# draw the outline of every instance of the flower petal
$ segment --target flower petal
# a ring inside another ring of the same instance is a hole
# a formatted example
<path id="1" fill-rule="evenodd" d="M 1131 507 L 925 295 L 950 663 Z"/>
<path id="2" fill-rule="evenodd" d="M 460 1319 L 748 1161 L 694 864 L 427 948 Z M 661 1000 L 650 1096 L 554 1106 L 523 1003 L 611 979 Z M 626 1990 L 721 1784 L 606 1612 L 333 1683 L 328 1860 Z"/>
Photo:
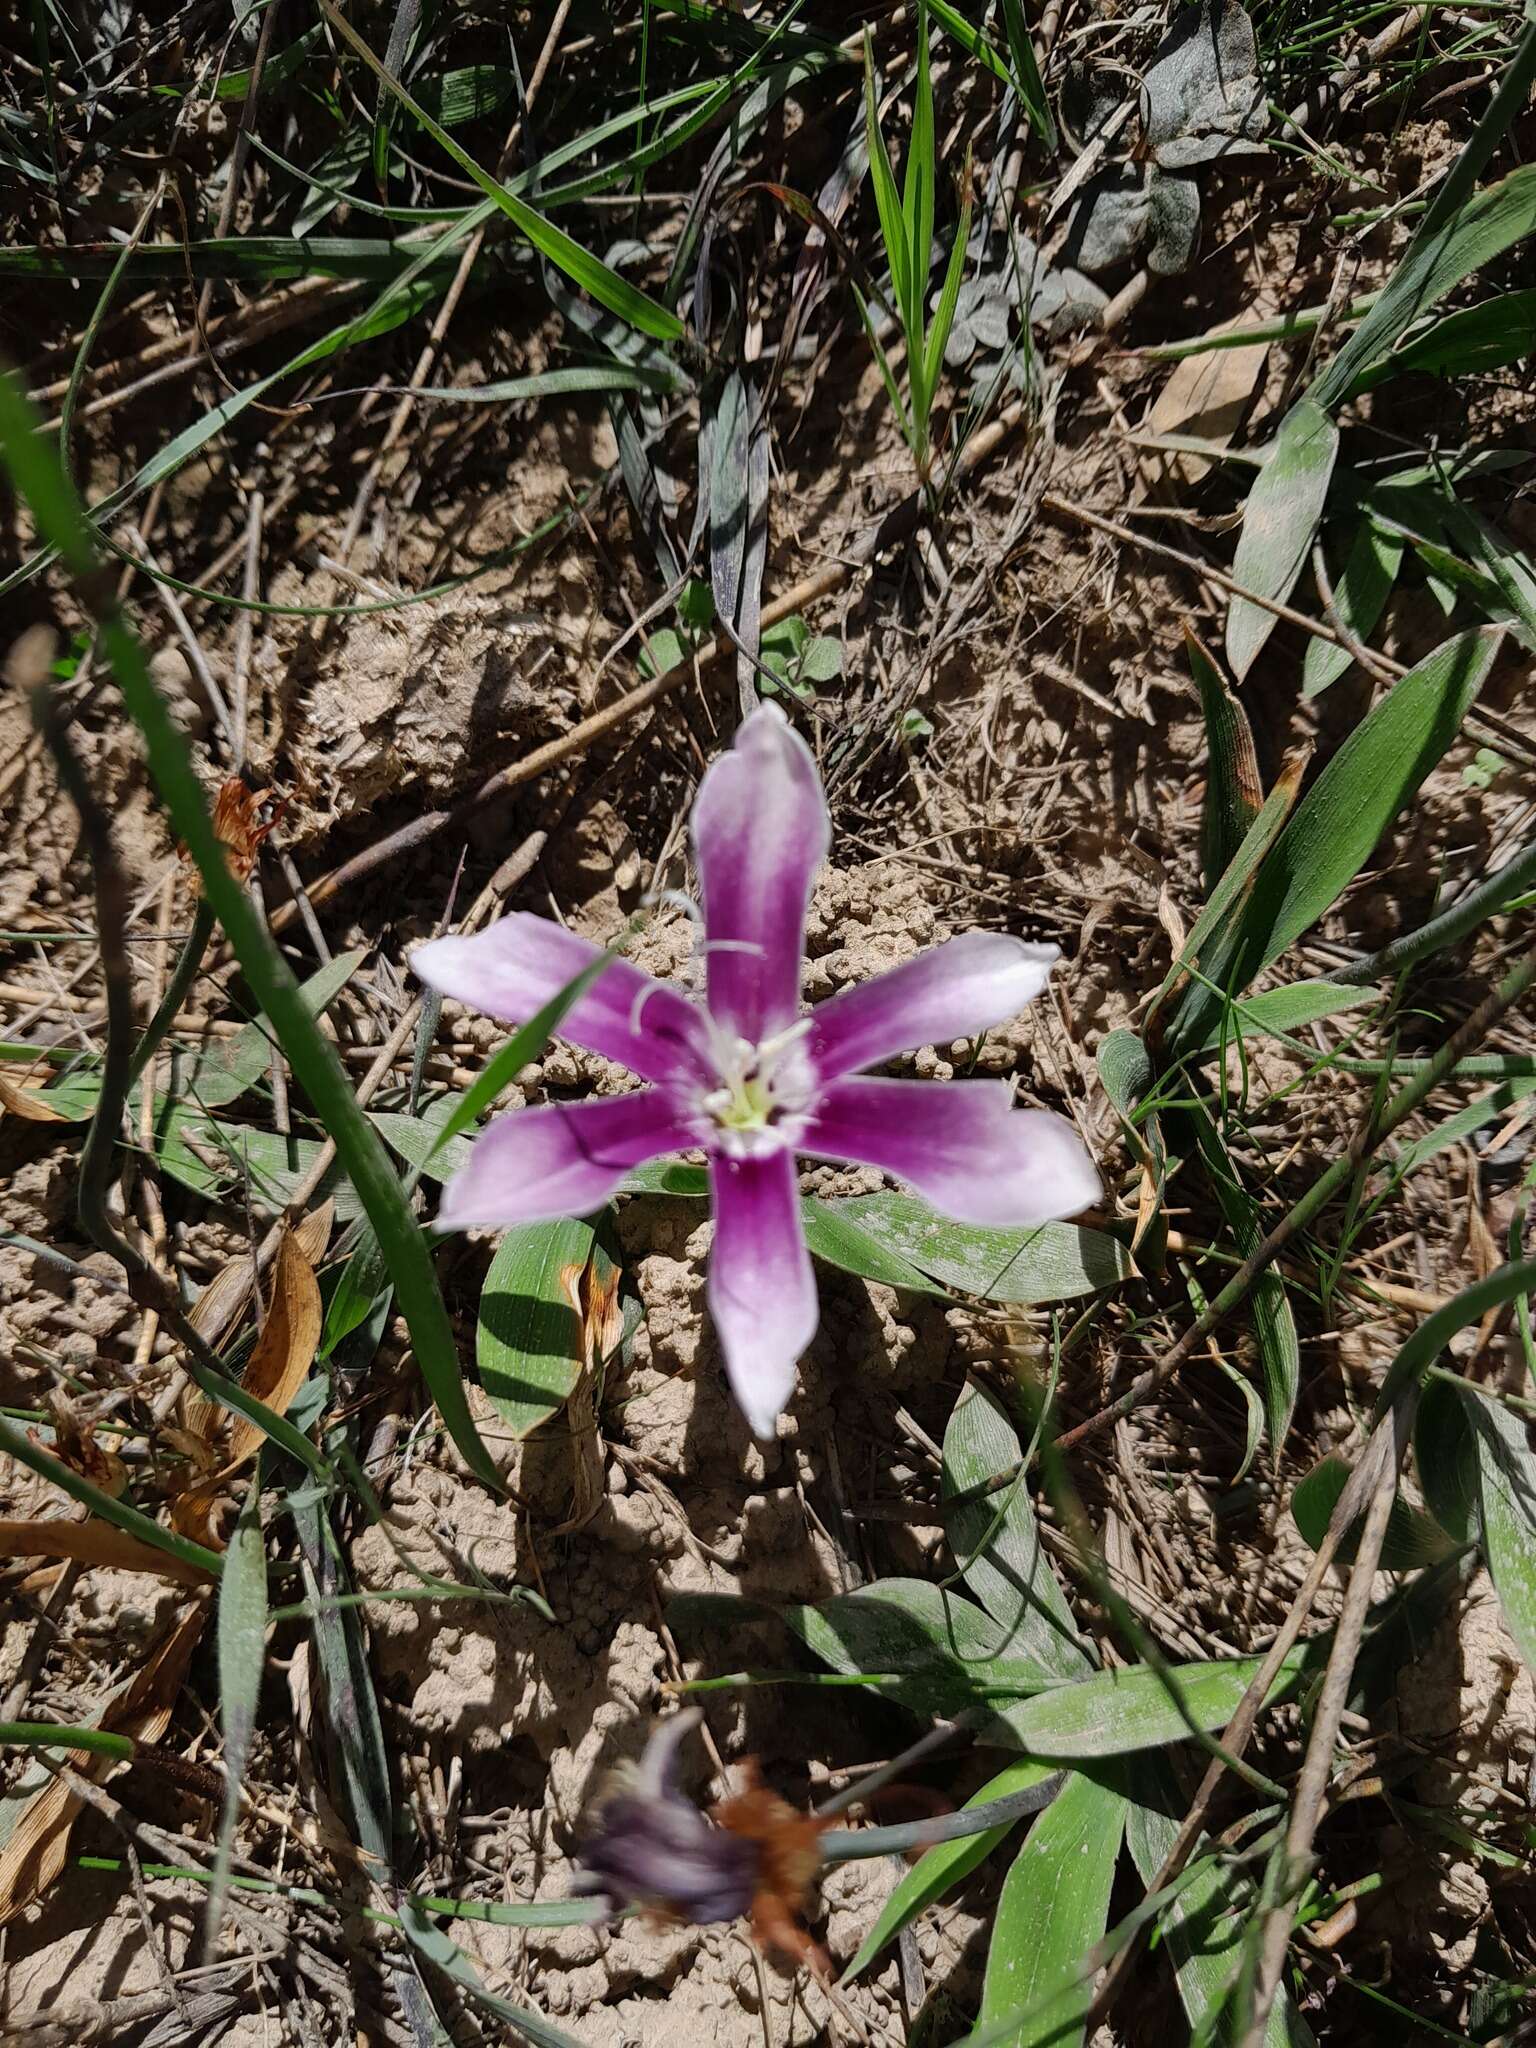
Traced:
<path id="1" fill-rule="evenodd" d="M 706 772 L 693 810 L 692 829 L 701 880 L 706 928 L 708 1001 L 716 1019 L 755 1045 L 794 1022 L 798 1014 L 805 916 L 815 874 L 831 839 L 828 815 L 814 758 L 776 706 L 765 703 L 742 724 L 731 751 L 718 757 Z"/>
<path id="2" fill-rule="evenodd" d="M 521 912 L 508 915 L 479 935 L 445 937 L 414 948 L 409 961 L 415 973 L 431 987 L 504 1022 L 523 1024 L 599 957 L 602 949 L 548 919 Z M 693 1070 L 700 1064 L 705 1025 L 698 1009 L 679 991 L 650 977 L 623 958 L 614 958 L 567 1012 L 557 1030 L 561 1037 L 623 1064 L 645 1079 L 668 1079 L 682 1064 Z"/>
<path id="3" fill-rule="evenodd" d="M 854 1078 L 830 1082 L 799 1145 L 804 1152 L 876 1166 L 904 1180 L 946 1216 L 977 1225 L 1027 1227 L 1077 1214 L 1097 1201 L 1102 1189 L 1094 1164 L 1072 1125 L 1052 1112 L 1011 1109 L 1008 1086 L 999 1082 L 920 1082 L 881 1078 Z"/>
<path id="4" fill-rule="evenodd" d="M 509 1113 L 491 1123 L 473 1147 L 468 1161 L 446 1186 L 436 1221 L 442 1228 L 499 1227 L 585 1214 L 607 1202 L 631 1168 L 657 1155 L 686 1149 L 696 1141 L 661 1090 L 647 1090 L 614 1098 L 598 1098 L 574 1104 L 548 1104 Z"/>
<path id="5" fill-rule="evenodd" d="M 817 1068 L 827 1076 L 850 1073 L 918 1047 L 972 1037 L 1012 1017 L 1042 992 L 1060 950 L 1052 944 L 1032 944 L 1003 934 L 972 932 L 925 951 L 912 960 L 828 1000 L 812 1010 L 809 1048 Z"/>
<path id="6" fill-rule="evenodd" d="M 755 1435 L 768 1439 L 794 1386 L 797 1361 L 816 1332 L 820 1308 L 801 1223 L 795 1162 L 789 1150 L 778 1150 L 754 1156 L 715 1155 L 710 1162 L 715 1228 L 708 1278 L 708 1302 L 722 1346 L 732 1391 Z"/>

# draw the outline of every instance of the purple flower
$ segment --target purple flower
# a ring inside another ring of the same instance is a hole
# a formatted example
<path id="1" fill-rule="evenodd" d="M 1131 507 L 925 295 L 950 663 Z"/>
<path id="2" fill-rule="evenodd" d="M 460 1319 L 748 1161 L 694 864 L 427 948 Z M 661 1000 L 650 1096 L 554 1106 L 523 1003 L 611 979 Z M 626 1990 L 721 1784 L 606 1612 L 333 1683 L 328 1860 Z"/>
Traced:
<path id="1" fill-rule="evenodd" d="M 761 1855 L 758 1844 L 711 1824 L 676 1787 L 676 1753 L 681 1740 L 702 1718 L 696 1709 L 677 1714 L 653 1729 L 640 1764 L 623 1771 L 597 1812 L 595 1829 L 578 1853 L 574 1892 L 605 1897 L 614 1912 L 631 1905 L 647 1907 L 697 1925 L 736 1919 L 749 1911 L 757 1884 Z"/>
<path id="2" fill-rule="evenodd" d="M 445 1227 L 508 1226 L 585 1213 L 602 1206 L 642 1161 L 700 1146 L 707 1156 L 716 1223 L 707 1294 L 735 1396 L 756 1434 L 768 1436 L 793 1387 L 796 1363 L 818 1327 L 818 1301 L 798 1208 L 796 1153 L 873 1166 L 903 1179 L 943 1214 L 967 1224 L 1026 1227 L 1079 1213 L 1100 1195 L 1098 1174 L 1071 1124 L 1050 1112 L 1013 1110 L 1006 1082 L 928 1082 L 863 1076 L 859 1071 L 921 1046 L 972 1037 L 1008 1019 L 1043 990 L 1058 949 L 992 933 L 967 933 L 803 1014 L 800 1005 L 805 918 L 815 874 L 829 846 L 829 818 L 812 754 L 775 705 L 764 705 L 742 724 L 733 747 L 707 769 L 692 815 L 693 838 L 703 897 L 706 992 L 702 1001 L 615 958 L 564 1016 L 562 1036 L 630 1068 L 651 1086 L 619 1097 L 533 1107 L 494 1121 L 445 1191 L 438 1222 Z M 411 965 L 427 984 L 510 1023 L 525 1021 L 598 957 L 598 948 L 551 922 L 517 912 L 477 936 L 444 938 L 415 949 Z"/>

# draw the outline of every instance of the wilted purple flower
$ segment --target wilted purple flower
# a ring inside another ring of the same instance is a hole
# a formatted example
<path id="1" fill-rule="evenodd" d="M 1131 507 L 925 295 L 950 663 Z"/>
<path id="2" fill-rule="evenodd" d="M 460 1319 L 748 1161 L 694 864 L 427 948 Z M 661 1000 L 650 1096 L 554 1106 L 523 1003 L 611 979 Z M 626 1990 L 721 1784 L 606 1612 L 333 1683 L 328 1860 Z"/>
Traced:
<path id="1" fill-rule="evenodd" d="M 769 1436 L 818 1321 L 817 1295 L 798 1210 L 796 1153 L 874 1166 L 908 1182 L 940 1212 L 963 1223 L 1025 1227 L 1079 1213 L 1099 1196 L 1098 1174 L 1070 1123 L 1047 1111 L 1014 1111 L 1006 1082 L 926 1082 L 862 1076 L 859 1071 L 922 1045 L 972 1037 L 1010 1017 L 1041 992 L 1059 950 L 998 934 L 968 933 L 801 1014 L 804 925 L 814 877 L 830 843 L 829 818 L 812 754 L 775 705 L 764 705 L 742 724 L 733 747 L 707 769 L 691 821 L 703 897 L 706 994 L 702 1002 L 616 958 L 564 1015 L 562 1036 L 630 1068 L 653 1086 L 624 1096 L 526 1109 L 493 1122 L 445 1191 L 438 1220 L 445 1227 L 508 1226 L 585 1213 L 604 1205 L 636 1165 L 698 1146 L 707 1154 L 716 1227 L 707 1293 L 735 1396 L 756 1434 Z M 517 912 L 477 936 L 444 938 L 415 949 L 411 964 L 427 984 L 510 1023 L 525 1021 L 598 957 L 598 948 L 551 922 Z"/>
<path id="2" fill-rule="evenodd" d="M 615 1911 L 635 1904 L 699 1925 L 735 1919 L 747 1913 L 755 1895 L 761 1857 L 758 1845 L 707 1821 L 699 1809 L 676 1789 L 676 1753 L 681 1740 L 702 1718 L 696 1709 L 675 1715 L 654 1728 L 640 1763 L 624 1773 L 597 1812 L 595 1831 L 579 1851 L 573 1888 L 578 1895 L 603 1895 Z"/>

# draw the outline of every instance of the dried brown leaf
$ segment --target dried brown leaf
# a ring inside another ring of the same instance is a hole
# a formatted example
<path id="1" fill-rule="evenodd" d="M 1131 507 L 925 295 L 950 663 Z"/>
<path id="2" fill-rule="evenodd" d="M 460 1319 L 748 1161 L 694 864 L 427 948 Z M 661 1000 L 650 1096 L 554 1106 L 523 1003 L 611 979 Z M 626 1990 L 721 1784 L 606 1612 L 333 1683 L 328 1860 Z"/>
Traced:
<path id="1" fill-rule="evenodd" d="M 209 1584 L 210 1574 L 101 1520 L 53 1517 L 31 1520 L 0 1520 L 0 1557 L 39 1557 L 70 1560 L 89 1565 L 154 1574 L 192 1587 Z"/>

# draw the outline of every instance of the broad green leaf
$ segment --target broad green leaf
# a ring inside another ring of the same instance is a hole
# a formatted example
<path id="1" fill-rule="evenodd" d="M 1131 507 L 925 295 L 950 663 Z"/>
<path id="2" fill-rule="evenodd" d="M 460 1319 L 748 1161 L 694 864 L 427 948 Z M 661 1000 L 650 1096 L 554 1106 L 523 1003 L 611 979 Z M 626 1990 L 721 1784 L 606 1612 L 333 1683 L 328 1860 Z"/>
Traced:
<path id="1" fill-rule="evenodd" d="M 1337 452 L 1338 431 L 1329 413 L 1318 404 L 1305 398 L 1297 402 L 1282 420 L 1272 453 L 1250 491 L 1234 560 L 1233 577 L 1239 585 L 1278 602 L 1288 598 L 1308 557 L 1326 500 Z M 1225 640 L 1228 663 L 1241 683 L 1278 622 L 1273 613 L 1243 597 L 1231 599 Z"/>
<path id="2" fill-rule="evenodd" d="M 1475 1540 L 1477 1535 L 1479 1477 L 1478 1449 L 1460 1387 L 1436 1378 L 1425 1386 L 1414 1422 L 1414 1449 L 1420 1483 L 1428 1509 L 1440 1526 L 1460 1544 Z"/>
<path id="3" fill-rule="evenodd" d="M 445 126 L 456 126 L 494 112 L 510 98 L 516 86 L 516 73 L 508 66 L 482 63 L 421 78 L 416 89 L 419 102 L 433 119 Z"/>
<path id="4" fill-rule="evenodd" d="M 1511 291 L 1433 319 L 1357 376 L 1348 396 L 1354 397 L 1400 375 L 1417 372 L 1453 378 L 1481 374 L 1530 357 L 1536 350 L 1536 289 Z"/>
<path id="5" fill-rule="evenodd" d="M 1403 676 L 1330 758 L 1278 837 L 1238 915 L 1234 965 L 1227 975 L 1228 985 L 1240 991 L 1325 913 L 1368 861 L 1382 835 L 1451 746 L 1498 653 L 1497 635 L 1475 630 L 1452 637 Z M 1206 991 L 1195 990 L 1179 1021 L 1180 1042 L 1210 1042 L 1209 1020 L 1219 1006 Z"/>
<path id="6" fill-rule="evenodd" d="M 839 1981 L 845 1984 L 856 1976 L 909 1924 L 967 1877 L 1012 1831 L 1005 1825 L 932 1847 L 902 1876 Z M 1008 1766 L 964 1803 L 966 1809 L 976 1808 L 1040 1783 L 1053 1775 L 1054 1766 L 1024 1760 Z"/>
<path id="7" fill-rule="evenodd" d="M 1398 1495 L 1394 1497 L 1379 1565 L 1383 1571 L 1412 1571 L 1440 1561 L 1460 1547 L 1433 1518 Z M 1350 1464 L 1342 1454 L 1334 1451 L 1318 1461 L 1296 1486 L 1289 1505 L 1297 1529 L 1314 1552 L 1320 1548 L 1333 1513 L 1350 1475 Z M 1346 1534 L 1338 1554 L 1346 1564 L 1354 1556 L 1358 1541 L 1358 1526 Z"/>
<path id="8" fill-rule="evenodd" d="M 499 210 L 506 214 L 534 247 L 596 301 L 640 331 L 662 340 L 679 340 L 684 330 L 677 316 L 631 284 L 482 168 L 396 79 L 392 78 L 364 41 L 327 0 L 319 0 L 328 22 L 392 95 Z"/>
<path id="9" fill-rule="evenodd" d="M 1001 2026 L 1013 2012 L 1030 2012 L 1024 2024 L 1004 2037 L 1006 2048 L 1082 2048 L 1094 1976 L 1083 1967 L 1090 1952 L 1103 1937 L 1126 1816 L 1126 1801 L 1118 1791 L 1075 1773 L 1033 1825 L 1004 1882 L 993 1925 L 982 1995 L 979 2033 Z"/>
<path id="10" fill-rule="evenodd" d="M 707 1198 L 709 1191 L 707 1169 L 674 1160 L 658 1159 L 646 1162 L 630 1171 L 622 1185 L 621 1192 L 628 1194 L 659 1194 L 690 1198 Z"/>
<path id="11" fill-rule="evenodd" d="M 328 1299 L 318 1354 L 321 1359 L 328 1358 L 337 1347 L 372 1318 L 381 1314 L 393 1291 L 386 1264 L 374 1232 L 365 1226 L 361 1239 L 351 1253 Z"/>
<path id="12" fill-rule="evenodd" d="M 1272 1456 L 1278 1459 L 1286 1440 L 1299 1389 L 1300 1369 L 1299 1339 L 1286 1290 L 1278 1270 L 1272 1268 L 1256 1280 L 1250 1297 L 1252 1321 L 1264 1379 L 1264 1413 Z M 1189 1096 L 1181 1110 L 1238 1250 L 1245 1259 L 1258 1248 L 1262 1235 L 1258 1205 L 1231 1158 L 1217 1124 L 1202 1101 Z"/>
<path id="13" fill-rule="evenodd" d="M 1160 1941 L 1175 1970 L 1180 1995 L 1195 2038 L 1219 2048 L 1234 2048 L 1234 2025 L 1223 2009 L 1238 1977 L 1248 1916 L 1254 1911 L 1251 1885 L 1236 1871 L 1213 1860 L 1176 1893 L 1159 1922 Z M 1178 1791 L 1163 1759 L 1140 1758 L 1133 1767 L 1134 1787 L 1126 1818 L 1126 1842 L 1144 1887 L 1153 1883 L 1177 1837 Z M 1281 1982 L 1263 2037 L 1263 2048 L 1313 2048 L 1313 2037 L 1297 2013 L 1285 1983 Z M 1145 1803 L 1147 1791 L 1155 1795 L 1156 1803 Z"/>
<path id="14" fill-rule="evenodd" d="M 1480 193 L 1471 189 L 1493 149 L 1505 139 L 1511 122 L 1523 106 L 1536 73 L 1536 21 L 1528 23 L 1500 84 L 1456 164 L 1443 180 L 1392 275 L 1359 326 L 1315 380 L 1309 393 L 1315 404 L 1329 409 L 1339 404 L 1361 375 L 1398 341 L 1412 324 L 1466 277 L 1483 268 L 1536 227 L 1536 165 L 1522 165 Z"/>
<path id="15" fill-rule="evenodd" d="M 238 1189 L 239 1198 L 272 1215 L 287 1205 L 318 1159 L 322 1146 L 316 1139 L 284 1138 L 281 1134 L 208 1117 L 199 1111 L 172 1104 L 157 1121 L 154 1143 L 155 1156 L 164 1171 L 198 1194 L 219 1199 Z M 317 1199 L 335 1197 L 337 1221 L 350 1222 L 363 1212 L 359 1199 L 337 1162 L 325 1175 L 317 1191 Z"/>
<path id="16" fill-rule="evenodd" d="M 213 1876 L 206 1909 L 210 1945 L 217 1934 L 229 1881 L 234 1828 L 241 1809 L 240 1797 L 256 1724 L 260 1686 L 264 1668 L 268 1603 L 265 1541 L 261 1518 L 261 1460 L 258 1455 L 242 1507 L 225 1553 L 217 1604 L 217 1650 L 220 1719 L 224 1740 L 225 1795 L 220 1819 Z"/>
<path id="17" fill-rule="evenodd" d="M 465 1167 L 474 1144 L 472 1138 L 445 1135 L 466 1097 L 451 1094 L 424 1104 L 415 1116 L 399 1111 L 369 1111 L 370 1120 L 393 1151 L 420 1172 L 422 1178 L 440 1184 Z"/>
<path id="18" fill-rule="evenodd" d="M 1420 1380 L 1458 1331 L 1480 1320 L 1490 1310 L 1536 1291 L 1536 1258 L 1509 1262 L 1464 1289 L 1426 1318 L 1397 1352 L 1380 1385 L 1372 1411 L 1374 1421 L 1380 1422 L 1410 1385 Z"/>
<path id="19" fill-rule="evenodd" d="M 1400 572 L 1405 546 L 1402 537 L 1380 531 L 1369 519 L 1357 525 L 1343 569 L 1334 583 L 1334 600 L 1339 616 L 1358 642 L 1367 646 Z M 1308 699 L 1318 696 L 1349 669 L 1355 657 L 1349 648 L 1313 636 L 1308 642 L 1303 661 L 1303 696 Z"/>
<path id="20" fill-rule="evenodd" d="M 945 1299 L 947 1290 L 846 1213 L 849 1203 L 802 1196 L 801 1211 L 807 1244 L 813 1255 L 858 1276 L 907 1290 Z M 673 1167 L 673 1174 L 685 1174 L 699 1170 Z"/>
<path id="21" fill-rule="evenodd" d="M 488 1398 L 519 1438 L 559 1411 L 578 1383 L 583 1363 L 583 1339 L 579 1317 L 561 1276 L 568 1268 L 584 1269 L 597 1240 L 593 1225 L 584 1220 L 564 1220 L 512 1228 L 502 1238 L 485 1279 L 477 1315 L 476 1356 L 481 1381 Z"/>
<path id="22" fill-rule="evenodd" d="M 1529 1668 L 1536 1672 L 1536 1455 L 1530 1447 L 1528 1424 L 1481 1390 L 1468 1387 L 1461 1395 L 1475 1438 L 1481 1543 L 1508 1628 Z"/>
<path id="23" fill-rule="evenodd" d="M 1072 1613 L 1043 1548 L 1027 1488 L 1027 1474 L 1021 1474 L 1007 1488 L 945 1510 L 948 1540 L 968 1589 L 1008 1633 L 1003 1647 L 1008 1655 L 1030 1659 L 1061 1680 L 1080 1677 L 1092 1669 L 1092 1660 L 1081 1643 Z M 1018 1466 L 1024 1450 L 1004 1411 L 978 1384 L 968 1381 L 952 1412 L 943 1443 L 943 1488 L 946 1497 L 966 1491 Z"/>
<path id="24" fill-rule="evenodd" d="M 836 1208 L 880 1244 L 951 1288 L 989 1299 L 1024 1305 L 1070 1299 L 1120 1284 L 1134 1270 L 1123 1245 L 1103 1231 L 1064 1223 L 1051 1223 L 1028 1230 L 1003 1230 L 957 1224 L 942 1218 L 913 1196 L 885 1193 L 839 1201 Z"/>
<path id="25" fill-rule="evenodd" d="M 1183 1714 L 1170 1696 L 1162 1675 L 1143 1665 L 1110 1671 L 998 1706 L 998 1720 L 987 1739 L 1005 1741 L 1031 1755 L 1063 1761 L 1115 1755 L 1190 1739 L 1190 1721 L 1203 1730 L 1214 1731 L 1225 1727 L 1264 1660 L 1252 1657 L 1172 1666 L 1165 1675 L 1183 1703 Z M 1305 1645 L 1289 1656 L 1268 1698 L 1271 1705 L 1287 1693 L 1310 1659 Z"/>

